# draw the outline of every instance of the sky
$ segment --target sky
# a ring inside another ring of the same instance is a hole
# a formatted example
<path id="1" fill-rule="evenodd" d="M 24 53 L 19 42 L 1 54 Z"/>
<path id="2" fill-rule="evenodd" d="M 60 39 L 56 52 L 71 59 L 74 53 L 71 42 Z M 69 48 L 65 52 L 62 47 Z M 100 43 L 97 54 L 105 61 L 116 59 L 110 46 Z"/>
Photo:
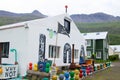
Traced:
<path id="1" fill-rule="evenodd" d="M 98 12 L 102 12 L 112 15 L 116 16 L 120 16 L 120 0 L 0 0 L 0 10 L 2 10 L 18 13 L 30 13 L 34 10 L 37 10 L 42 13 L 46 15 L 53 16 L 61 14 L 64 14 L 65 12 L 65 5 L 68 5 L 68 10 L 67 10 L 68 12 L 67 13 L 71 15 L 72 14 L 90 14 Z"/>

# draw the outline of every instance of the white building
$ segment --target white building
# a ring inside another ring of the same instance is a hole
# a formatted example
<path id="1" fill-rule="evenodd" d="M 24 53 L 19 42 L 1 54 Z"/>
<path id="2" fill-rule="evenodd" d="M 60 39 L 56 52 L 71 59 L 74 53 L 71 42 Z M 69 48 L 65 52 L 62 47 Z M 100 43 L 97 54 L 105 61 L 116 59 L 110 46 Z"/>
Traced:
<path id="1" fill-rule="evenodd" d="M 120 45 L 111 45 L 108 47 L 112 48 L 113 52 L 111 52 L 109 53 L 113 55 L 118 54 L 119 56 L 119 60 L 120 58 Z"/>
<path id="2" fill-rule="evenodd" d="M 23 22 L 9 25 L 1 26 L 0 27 L 0 53 L 2 53 L 1 58 L 0 56 L 1 62 L 1 63 L 14 64 L 15 60 L 15 56 L 11 51 L 10 53 L 10 49 L 14 49 L 13 48 L 17 50 L 19 69 L 21 75 L 24 76 L 26 73 L 27 68 L 28 70 L 28 65 L 31 61 L 34 65 L 34 63 L 39 63 L 37 62 L 44 59 L 53 60 L 54 62 L 55 48 L 56 46 L 56 52 L 57 52 L 55 60 L 56 65 L 59 66 L 63 66 L 70 65 L 71 59 L 72 48 L 72 44 L 75 44 L 75 59 L 75 63 L 78 63 L 81 50 L 84 48 L 85 51 L 85 40 L 81 34 L 71 18 L 66 14 L 62 14 L 54 17 L 48 17 L 43 19 L 39 19 Z M 58 31 L 58 35 L 57 33 Z"/>

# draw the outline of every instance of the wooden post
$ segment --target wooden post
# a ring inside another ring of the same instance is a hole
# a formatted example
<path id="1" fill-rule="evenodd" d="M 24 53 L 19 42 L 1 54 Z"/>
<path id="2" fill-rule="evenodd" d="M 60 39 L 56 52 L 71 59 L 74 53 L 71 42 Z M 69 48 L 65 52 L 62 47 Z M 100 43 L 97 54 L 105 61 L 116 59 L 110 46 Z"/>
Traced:
<path id="1" fill-rule="evenodd" d="M 72 63 L 74 63 L 74 44 L 72 44 Z"/>
<path id="2" fill-rule="evenodd" d="M 74 44 L 72 44 L 72 63 L 71 63 L 69 68 L 73 70 L 76 68 L 74 61 Z"/>

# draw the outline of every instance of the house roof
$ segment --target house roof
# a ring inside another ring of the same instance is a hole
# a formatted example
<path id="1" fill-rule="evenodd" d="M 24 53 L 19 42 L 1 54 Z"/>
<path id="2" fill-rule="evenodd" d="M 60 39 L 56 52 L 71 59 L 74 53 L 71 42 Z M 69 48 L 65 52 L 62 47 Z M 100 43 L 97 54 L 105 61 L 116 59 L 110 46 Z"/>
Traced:
<path id="1" fill-rule="evenodd" d="M 120 52 L 120 45 L 111 45 L 108 47 L 110 47 L 116 52 Z"/>
<path id="2" fill-rule="evenodd" d="M 108 32 L 92 32 L 90 33 L 82 33 L 82 35 L 83 35 L 85 39 L 106 39 Z"/>

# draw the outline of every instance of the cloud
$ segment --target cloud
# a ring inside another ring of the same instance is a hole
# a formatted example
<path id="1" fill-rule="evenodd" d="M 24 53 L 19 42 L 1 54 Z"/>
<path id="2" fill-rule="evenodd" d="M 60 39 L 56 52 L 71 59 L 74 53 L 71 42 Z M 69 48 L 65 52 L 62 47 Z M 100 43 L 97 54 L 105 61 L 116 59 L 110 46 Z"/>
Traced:
<path id="1" fill-rule="evenodd" d="M 36 9 L 45 14 L 50 15 L 55 15 L 65 13 L 65 9 L 64 6 L 67 5 L 68 5 L 68 13 L 71 14 L 76 13 L 74 14 L 79 14 L 83 13 L 88 14 L 98 12 L 103 12 L 114 15 L 119 15 L 120 17 L 120 4 L 119 6 L 120 0 L 1 0 L 0 3 L 0 10 L 8 10 L 8 11 L 20 13 L 31 12 Z"/>

